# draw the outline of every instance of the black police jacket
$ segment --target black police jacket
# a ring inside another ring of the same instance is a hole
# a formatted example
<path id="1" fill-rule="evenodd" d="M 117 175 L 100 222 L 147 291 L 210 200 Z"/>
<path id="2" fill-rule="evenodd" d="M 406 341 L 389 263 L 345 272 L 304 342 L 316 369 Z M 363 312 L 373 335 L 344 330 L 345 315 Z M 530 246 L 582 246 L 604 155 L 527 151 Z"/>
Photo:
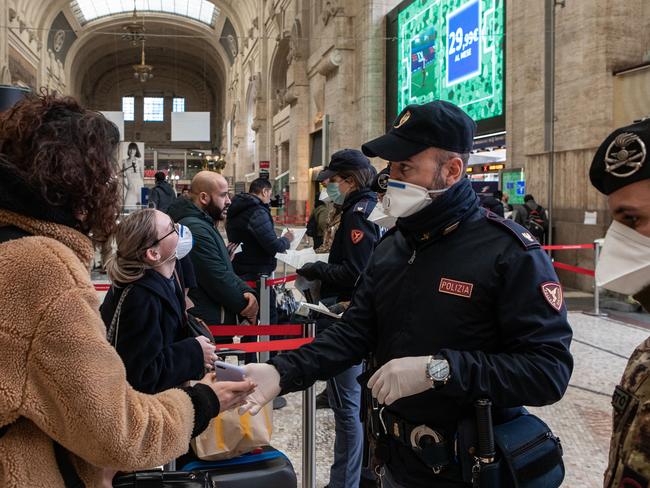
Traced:
<path id="1" fill-rule="evenodd" d="M 276 268 L 275 254 L 285 252 L 290 246 L 290 242 L 285 238 L 276 236 L 274 225 L 269 206 L 263 203 L 260 198 L 252 194 L 242 193 L 234 197 L 228 209 L 228 216 L 226 222 L 226 229 L 228 240 L 232 243 L 242 243 L 242 251 L 236 254 L 232 262 L 234 270 L 239 276 L 248 275 L 271 274 Z"/>
<path id="2" fill-rule="evenodd" d="M 367 264 L 379 238 L 379 227 L 367 219 L 377 203 L 376 194 L 369 189 L 362 189 L 349 194 L 343 203 L 341 221 L 333 240 L 329 255 L 328 263 L 318 262 L 310 266 L 310 278 L 321 279 L 321 298 L 335 297 L 337 301 L 346 301 L 350 300 L 355 283 Z"/>
<path id="3" fill-rule="evenodd" d="M 558 401 L 567 387 L 573 366 L 569 346 L 572 335 L 556 274 L 548 257 L 528 231 L 511 221 L 500 218 L 478 207 L 478 200 L 467 180 L 462 180 L 424 209 L 407 218 L 398 219 L 396 227 L 387 233 L 377 247 L 356 289 L 350 306 L 341 320 L 316 337 L 314 342 L 299 349 L 278 356 L 269 361 L 280 371 L 282 392 L 304 389 L 318 379 L 329 379 L 372 353 L 379 367 L 394 358 L 440 354 L 449 359 L 451 374 L 448 383 L 439 389 L 400 399 L 386 409 L 415 425 L 424 423 L 453 437 L 459 420 L 472 414 L 472 404 L 477 398 L 489 397 L 497 408 L 546 405 Z M 389 467 L 399 482 L 407 486 L 431 486 L 432 472 L 409 449 L 391 440 Z"/>

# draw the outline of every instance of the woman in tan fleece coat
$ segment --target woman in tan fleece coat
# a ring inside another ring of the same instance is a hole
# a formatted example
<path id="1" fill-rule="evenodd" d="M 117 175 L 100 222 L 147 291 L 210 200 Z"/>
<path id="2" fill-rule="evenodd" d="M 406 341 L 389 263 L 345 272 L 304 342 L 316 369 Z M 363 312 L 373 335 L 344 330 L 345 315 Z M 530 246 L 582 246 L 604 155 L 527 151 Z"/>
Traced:
<path id="1" fill-rule="evenodd" d="M 82 109 L 74 100 L 48 96 L 27 98 L 0 115 L 0 327 L 0 434 L 0 486 L 5 487 L 65 487 L 55 452 L 60 453 L 86 487 L 101 487 L 103 468 L 128 471 L 158 466 L 185 452 L 192 436 L 201 432 L 217 411 L 239 405 L 254 386 L 249 382 L 218 382 L 209 374 L 194 388 L 171 389 L 153 396 L 138 393 L 128 385 L 122 361 L 105 339 L 106 331 L 98 312 L 98 298 L 88 276 L 93 249 L 89 234 L 100 243 L 114 230 L 119 191 L 115 171 L 115 151 L 119 139 L 116 127 L 99 114 Z"/>

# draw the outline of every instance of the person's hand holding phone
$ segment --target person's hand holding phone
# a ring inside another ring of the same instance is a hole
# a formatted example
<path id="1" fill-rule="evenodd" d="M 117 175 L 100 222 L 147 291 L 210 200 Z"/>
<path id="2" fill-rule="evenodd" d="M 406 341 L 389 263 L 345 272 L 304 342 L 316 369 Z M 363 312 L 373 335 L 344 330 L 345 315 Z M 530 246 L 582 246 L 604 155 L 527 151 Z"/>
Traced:
<path id="1" fill-rule="evenodd" d="M 215 345 L 211 343 L 210 339 L 204 336 L 198 336 L 194 338 L 200 344 L 203 354 L 204 364 L 207 369 L 213 369 L 213 363 L 217 358 Z"/>
<path id="2" fill-rule="evenodd" d="M 255 391 L 256 386 L 251 380 L 247 379 L 240 381 L 218 381 L 215 372 L 210 372 L 203 377 L 199 382 L 209 386 L 214 392 L 219 400 L 220 406 L 220 412 L 239 407 L 245 404 L 247 397 Z"/>

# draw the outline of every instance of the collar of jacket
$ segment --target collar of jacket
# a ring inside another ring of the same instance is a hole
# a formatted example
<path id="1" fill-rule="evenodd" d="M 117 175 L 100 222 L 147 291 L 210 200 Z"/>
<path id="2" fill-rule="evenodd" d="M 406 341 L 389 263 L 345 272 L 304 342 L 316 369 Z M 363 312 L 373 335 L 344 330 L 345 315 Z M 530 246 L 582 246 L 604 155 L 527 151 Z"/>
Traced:
<path id="1" fill-rule="evenodd" d="M 169 303 L 171 307 L 175 312 L 179 319 L 182 319 L 184 310 L 183 303 L 180 302 L 181 297 L 178 293 L 177 283 L 174 285 L 174 293 L 165 281 L 168 279 L 156 271 L 149 268 L 142 277 L 133 283 L 133 284 L 147 289 L 159 296 Z"/>
<path id="2" fill-rule="evenodd" d="M 234 196 L 228 209 L 228 215 L 230 218 L 234 218 L 249 210 L 256 209 L 262 209 L 266 211 L 270 214 L 270 206 L 266 204 L 256 195 L 248 193 L 242 193 Z"/>
<path id="3" fill-rule="evenodd" d="M 42 221 L 65 225 L 74 229 L 78 226 L 79 222 L 74 216 L 73 210 L 62 205 L 53 205 L 49 203 L 37 192 L 33 191 L 23 179 L 7 169 L 0 167 L 0 208 L 14 212 L 20 215 L 34 218 Z"/>
<path id="4" fill-rule="evenodd" d="M 469 179 L 465 178 L 455 184 L 426 207 L 418 212 L 408 217 L 400 218 L 396 221 L 396 226 L 404 236 L 418 244 L 423 244 L 437 237 L 451 233 L 466 219 L 479 211 L 479 200 L 471 185 Z"/>
<path id="5" fill-rule="evenodd" d="M 65 245 L 73 251 L 84 265 L 89 269 L 93 258 L 94 253 L 93 244 L 89 237 L 70 227 L 52 222 L 40 220 L 0 208 L 0 226 L 15 226 L 27 232 L 33 236 L 42 236 L 54 239 Z"/>
<path id="6" fill-rule="evenodd" d="M 362 189 L 356 190 L 347 195 L 342 206 L 342 211 L 344 212 L 357 203 L 362 200 L 369 200 L 375 202 L 377 201 L 377 197 L 376 193 L 369 188 Z"/>
<path id="7" fill-rule="evenodd" d="M 180 198 L 173 201 L 167 212 L 170 217 L 176 222 L 188 217 L 194 217 L 206 221 L 212 226 L 216 223 L 213 220 L 204 210 L 200 208 L 189 198 Z"/>

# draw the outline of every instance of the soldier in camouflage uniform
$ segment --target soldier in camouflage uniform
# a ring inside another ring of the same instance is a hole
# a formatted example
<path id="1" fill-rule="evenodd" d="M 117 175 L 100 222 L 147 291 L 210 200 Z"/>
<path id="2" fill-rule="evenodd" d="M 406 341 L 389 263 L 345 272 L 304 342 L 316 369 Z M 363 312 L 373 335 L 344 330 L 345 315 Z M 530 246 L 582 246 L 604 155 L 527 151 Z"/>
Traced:
<path id="1" fill-rule="evenodd" d="M 341 221 L 342 209 L 340 205 L 328 204 L 330 208 L 328 212 L 326 229 L 323 236 L 323 243 L 314 251 L 318 253 L 329 253 L 331 248 L 334 237 Z"/>
<path id="2" fill-rule="evenodd" d="M 592 163 L 590 177 L 593 185 L 601 192 L 608 196 L 608 204 L 614 220 L 607 234 L 596 274 L 598 284 L 617 292 L 633 296 L 650 312 L 650 278 L 640 267 L 644 262 L 650 264 L 650 159 L 646 153 L 650 148 L 650 120 L 645 120 L 616 130 L 602 143 Z M 610 447 L 608 468 L 605 474 L 604 487 L 609 488 L 650 488 L 650 337 L 632 353 L 620 383 L 616 388 L 612 398 L 613 412 L 613 432 Z"/>

